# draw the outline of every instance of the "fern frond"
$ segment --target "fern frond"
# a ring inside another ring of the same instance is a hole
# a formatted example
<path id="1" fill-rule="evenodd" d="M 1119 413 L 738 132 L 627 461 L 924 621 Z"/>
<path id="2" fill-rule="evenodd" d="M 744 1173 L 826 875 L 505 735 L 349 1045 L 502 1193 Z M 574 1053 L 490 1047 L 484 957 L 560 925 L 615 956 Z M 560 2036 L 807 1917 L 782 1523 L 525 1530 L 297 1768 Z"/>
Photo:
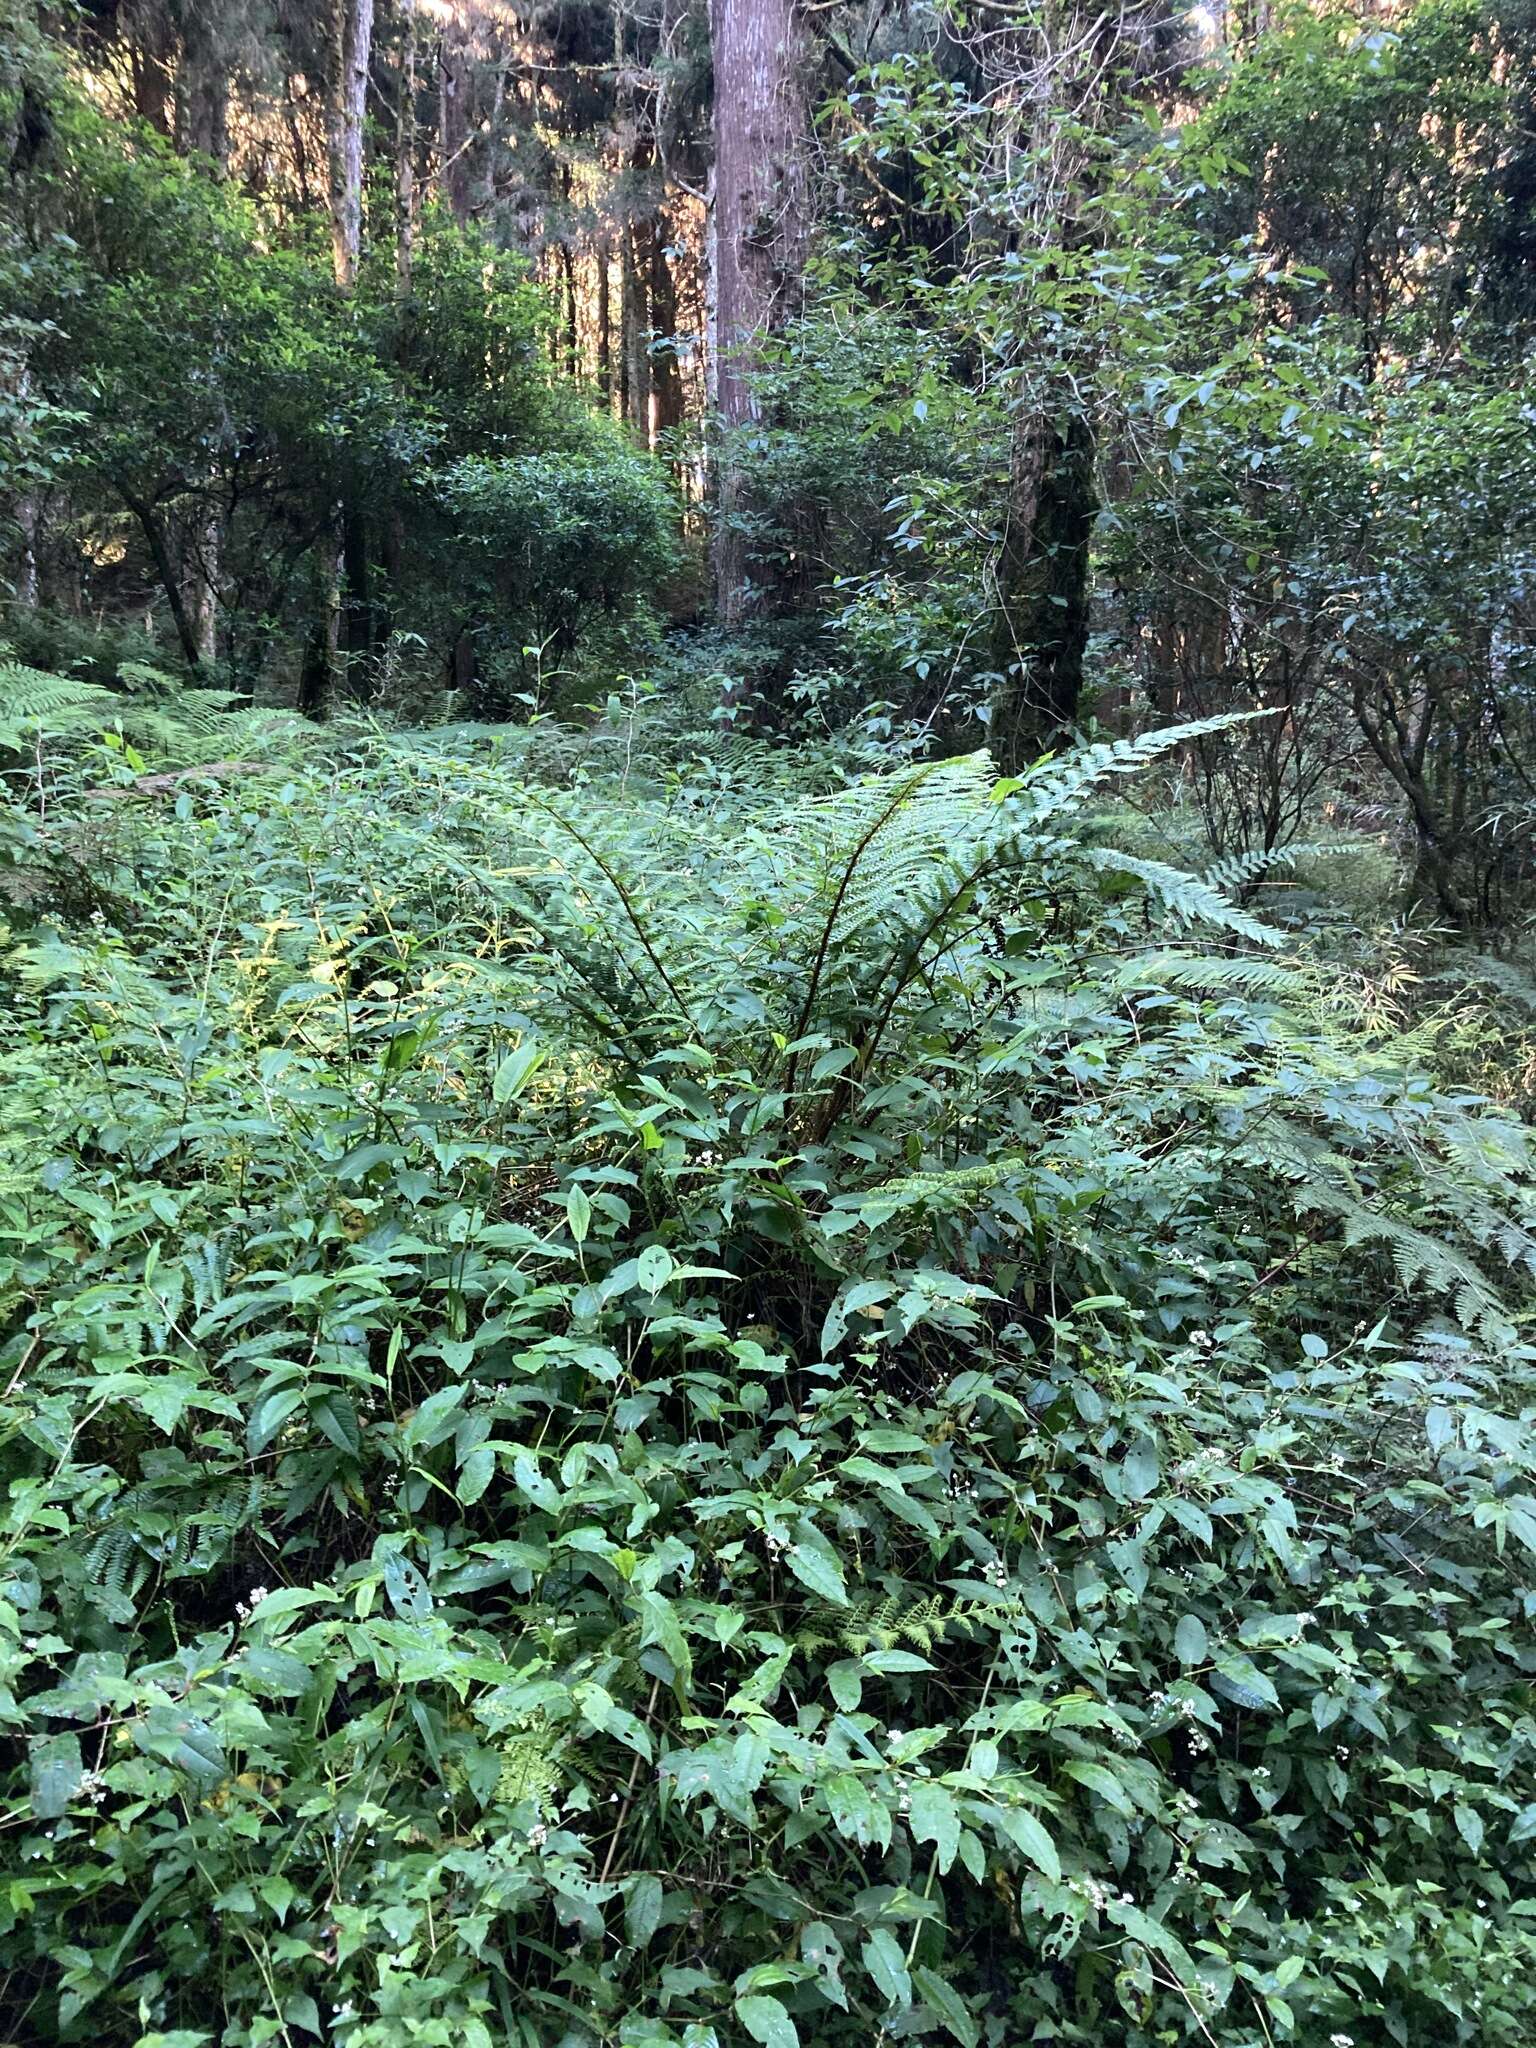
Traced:
<path id="1" fill-rule="evenodd" d="M 1209 924 L 1229 931 L 1254 943 L 1273 946 L 1282 943 L 1283 935 L 1231 903 L 1205 880 L 1157 862 L 1109 848 L 1083 848 L 1083 857 L 1091 867 L 1125 873 L 1143 881 L 1167 911 L 1188 922 Z"/>
<path id="2" fill-rule="evenodd" d="M 1297 996 L 1306 988 L 1306 977 L 1290 964 L 1244 956 L 1204 956 L 1165 950 L 1139 954 L 1111 965 L 1104 972 L 1101 987 L 1118 996 L 1152 990 L 1184 990 L 1204 992 L 1238 992 L 1250 995 Z"/>
<path id="3" fill-rule="evenodd" d="M 1030 770 L 1012 786 L 1020 792 L 1015 800 L 1036 823 L 1065 810 L 1073 809 L 1105 779 L 1136 772 L 1163 754 L 1191 740 L 1272 714 L 1269 710 L 1224 714 L 1080 749 Z"/>
<path id="4" fill-rule="evenodd" d="M 29 751 L 40 737 L 76 737 L 97 731 L 111 720 L 120 702 L 113 692 L 80 679 L 48 673 L 13 661 L 0 664 L 0 750 L 11 752 Z"/>
<path id="5" fill-rule="evenodd" d="M 1228 894 L 1240 893 L 1276 869 L 1290 869 L 1303 859 L 1360 851 L 1359 846 L 1343 843 L 1332 845 L 1294 843 L 1266 850 L 1260 849 L 1224 857 L 1203 871 L 1201 880 L 1211 887 Z"/>

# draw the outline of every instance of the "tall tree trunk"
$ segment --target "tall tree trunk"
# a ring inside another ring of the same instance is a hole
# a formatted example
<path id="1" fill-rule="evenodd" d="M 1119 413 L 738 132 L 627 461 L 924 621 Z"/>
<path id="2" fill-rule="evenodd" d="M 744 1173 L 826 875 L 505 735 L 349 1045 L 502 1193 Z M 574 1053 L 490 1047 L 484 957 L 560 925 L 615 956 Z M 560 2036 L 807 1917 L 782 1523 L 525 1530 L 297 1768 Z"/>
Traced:
<path id="1" fill-rule="evenodd" d="M 611 300 L 610 270 L 611 266 L 611 247 L 604 236 L 599 242 L 597 252 L 596 329 L 596 374 L 598 391 L 605 407 L 611 411 L 613 398 Z"/>
<path id="2" fill-rule="evenodd" d="M 211 665 L 218 659 L 219 591 L 223 543 L 223 525 L 217 505 L 211 505 L 198 523 L 193 551 L 194 569 L 189 609 L 202 661 Z"/>
<path id="3" fill-rule="evenodd" d="M 458 25 L 450 20 L 444 27 L 439 56 L 439 141 L 441 189 L 455 220 L 462 225 L 470 218 L 472 197 L 470 151 L 470 103 L 472 83 L 469 55 Z"/>
<path id="4" fill-rule="evenodd" d="M 416 140 L 417 40 L 415 0 L 397 0 L 401 21 L 402 39 L 397 94 L 395 156 L 395 200 L 396 222 L 395 259 L 397 294 L 401 301 L 409 300 L 412 288 L 416 226 L 415 158 Z"/>
<path id="5" fill-rule="evenodd" d="M 1003 772 L 1015 773 L 1043 750 L 1057 746 L 1069 735 L 1078 711 L 1090 617 L 1090 542 L 1097 509 L 1092 428 L 1079 410 L 1057 423 L 1026 405 L 1015 418 L 1005 533 L 997 564 L 992 658 L 1001 679 L 994 701 L 989 740 Z"/>
<path id="6" fill-rule="evenodd" d="M 190 669 L 196 674 L 201 670 L 201 651 L 193 621 L 185 603 L 180 580 L 167 538 L 156 508 L 120 481 L 119 490 L 124 503 L 138 522 L 146 540 L 175 628 L 179 645 Z"/>
<path id="7" fill-rule="evenodd" d="M 365 102 L 372 47 L 374 0 L 333 0 L 331 63 L 333 75 L 328 112 L 329 194 L 334 275 L 339 288 L 350 292 L 356 282 L 361 247 L 361 212 Z"/>
<path id="8" fill-rule="evenodd" d="M 578 296 L 574 257 L 569 239 L 563 236 L 558 246 L 563 292 L 563 366 L 568 377 L 574 380 L 579 372 Z"/>
<path id="9" fill-rule="evenodd" d="M 25 609 L 36 609 L 41 601 L 41 586 L 37 546 L 41 522 L 38 500 L 34 493 L 28 492 L 20 498 L 17 509 L 17 519 L 22 542 L 16 589 L 17 602 Z"/>
<path id="10" fill-rule="evenodd" d="M 686 413 L 682 376 L 677 351 L 677 302 L 675 282 L 667 252 L 671 242 L 671 224 L 665 212 L 657 212 L 650 243 L 650 292 L 651 319 L 657 345 L 652 360 L 652 377 L 655 394 L 655 423 L 658 440 L 682 425 Z"/>
<path id="11" fill-rule="evenodd" d="M 228 114 L 229 98 L 229 71 L 226 56 L 219 46 L 212 21 L 199 10 L 188 15 L 177 79 L 176 142 L 182 153 L 210 158 L 221 175 L 226 168 L 229 154 Z"/>
<path id="12" fill-rule="evenodd" d="M 374 0 L 332 0 L 331 73 L 327 127 L 328 180 L 334 277 L 339 290 L 349 295 L 356 287 L 361 251 L 364 122 L 374 23 Z M 322 584 L 323 673 L 332 688 L 353 660 L 368 653 L 371 629 L 367 584 L 367 540 L 361 509 L 348 499 L 338 506 Z"/>
<path id="13" fill-rule="evenodd" d="M 650 445 L 650 404 L 649 307 L 650 260 L 647 245 L 648 222 L 632 218 L 626 230 L 624 276 L 625 298 L 624 327 L 629 426 L 644 447 Z"/>
<path id="14" fill-rule="evenodd" d="M 710 0 L 714 74 L 714 186 L 711 231 L 718 422 L 714 567 L 718 611 L 725 624 L 736 624 L 762 603 L 773 580 L 773 568 L 750 543 L 748 530 L 753 508 L 732 442 L 759 414 L 750 376 L 761 340 L 779 329 L 799 304 L 809 228 L 805 36 L 797 0 Z"/>

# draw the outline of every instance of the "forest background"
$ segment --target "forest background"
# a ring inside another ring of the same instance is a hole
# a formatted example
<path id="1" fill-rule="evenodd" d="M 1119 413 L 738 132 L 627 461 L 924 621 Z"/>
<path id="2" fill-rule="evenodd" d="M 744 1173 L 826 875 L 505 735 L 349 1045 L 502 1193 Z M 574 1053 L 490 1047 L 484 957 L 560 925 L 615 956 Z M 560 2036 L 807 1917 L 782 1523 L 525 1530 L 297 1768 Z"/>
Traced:
<path id="1" fill-rule="evenodd" d="M 1536 961 L 1536 17 L 1529 0 L 1230 6 L 1025 0 L 91 0 L 0 5 L 0 2043 L 219 2048 L 864 2048 L 870 2040 L 1325 2048 L 1528 2043 L 1536 2020 Z"/>

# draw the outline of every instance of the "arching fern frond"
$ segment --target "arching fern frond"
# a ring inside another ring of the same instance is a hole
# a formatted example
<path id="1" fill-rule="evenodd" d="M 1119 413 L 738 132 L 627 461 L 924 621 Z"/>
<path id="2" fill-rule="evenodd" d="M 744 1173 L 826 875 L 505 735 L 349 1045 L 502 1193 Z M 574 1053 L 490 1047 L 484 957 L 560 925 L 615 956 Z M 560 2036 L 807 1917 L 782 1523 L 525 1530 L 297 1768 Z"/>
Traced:
<path id="1" fill-rule="evenodd" d="M 1091 867 L 1128 874 L 1144 882 L 1166 911 L 1187 923 L 1202 923 L 1225 929 L 1250 942 L 1270 946 L 1282 943 L 1281 934 L 1229 901 L 1203 878 L 1112 848 L 1084 848 L 1083 857 Z"/>

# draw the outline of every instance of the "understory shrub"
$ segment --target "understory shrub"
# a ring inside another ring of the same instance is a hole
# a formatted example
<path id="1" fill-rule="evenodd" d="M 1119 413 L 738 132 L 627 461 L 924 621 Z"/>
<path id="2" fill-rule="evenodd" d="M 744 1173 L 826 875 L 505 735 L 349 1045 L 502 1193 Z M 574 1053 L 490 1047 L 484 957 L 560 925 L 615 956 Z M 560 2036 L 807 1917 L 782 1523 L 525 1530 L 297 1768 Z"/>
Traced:
<path id="1" fill-rule="evenodd" d="M 433 738 L 371 740 L 340 761 L 151 799 L 60 793 L 15 827 L 48 877 L 90 862 L 92 913 L 29 900 L 6 959 L 4 1140 L 0 1140 L 0 1636 L 8 1873 L 0 1892 L 0 2010 L 9 2039 L 128 2043 L 847 2048 L 879 2038 L 985 2043 L 1523 2043 L 1536 2022 L 1531 1273 L 1536 1268 L 1530 1131 L 1471 1095 L 1442 1093 L 1410 1047 L 1353 1033 L 1320 977 L 1220 886 L 1081 835 L 1091 792 L 1153 759 L 1170 736 L 1095 748 L 1000 785 L 979 756 L 807 788 L 747 742 L 702 763 L 576 748 L 535 780 L 510 749 Z"/>

